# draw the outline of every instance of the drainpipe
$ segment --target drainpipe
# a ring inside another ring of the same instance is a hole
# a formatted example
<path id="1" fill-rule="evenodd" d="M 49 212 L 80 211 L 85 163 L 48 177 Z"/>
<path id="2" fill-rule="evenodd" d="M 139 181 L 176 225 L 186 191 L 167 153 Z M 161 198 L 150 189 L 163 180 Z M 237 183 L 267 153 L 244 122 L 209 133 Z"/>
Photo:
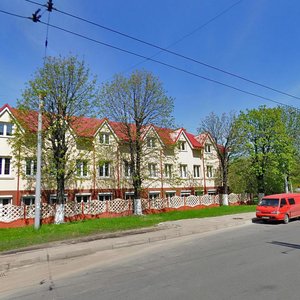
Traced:
<path id="1" fill-rule="evenodd" d="M 161 178 L 161 197 L 163 197 L 164 184 L 163 181 L 163 167 L 162 154 L 162 150 L 160 150 L 160 162 Z"/>
<path id="2" fill-rule="evenodd" d="M 204 189 L 204 193 L 205 195 L 207 191 L 206 186 L 206 176 L 205 171 L 204 156 L 204 152 L 202 156 L 203 170 L 203 179 Z"/>

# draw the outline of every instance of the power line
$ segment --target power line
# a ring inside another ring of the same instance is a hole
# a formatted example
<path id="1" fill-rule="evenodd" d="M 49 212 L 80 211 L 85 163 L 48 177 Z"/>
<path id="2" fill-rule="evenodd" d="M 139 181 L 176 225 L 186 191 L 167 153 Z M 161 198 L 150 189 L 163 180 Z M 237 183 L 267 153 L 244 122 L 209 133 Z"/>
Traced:
<path id="1" fill-rule="evenodd" d="M 96 43 L 116 50 L 129 54 L 148 60 L 152 61 L 154 62 L 165 66 L 185 73 L 220 85 L 224 86 L 243 93 L 263 99 L 280 105 L 284 105 L 293 108 L 297 108 L 266 97 L 250 92 L 222 82 L 203 76 L 192 72 L 185 69 L 181 68 L 175 66 L 161 61 L 146 57 L 146 56 L 118 47 L 114 46 L 110 44 L 102 42 L 97 40 L 78 33 L 50 24 L 48 25 L 47 23 L 40 21 L 39 23 L 46 25 L 65 32 L 85 39 Z"/>
<path id="2" fill-rule="evenodd" d="M 145 56 L 125 49 L 106 43 L 100 41 L 86 36 L 66 29 L 60 27 L 52 24 L 49 24 L 39 20 L 38 24 L 39 23 L 56 29 L 73 35 L 90 41 L 110 48 L 129 54 L 135 56 L 151 61 L 170 68 L 202 79 L 211 82 L 240 92 L 249 95 L 275 103 L 284 106 L 299 110 L 299 109 L 293 106 L 272 99 L 267 97 L 256 94 L 231 85 L 203 76 L 187 70 L 152 58 L 149 58 Z M 30 17 L 26 17 L 13 14 L 10 15 L 27 19 L 31 19 Z M 1 10 L 0 11 L 1 12 L 8 13 Z"/>
<path id="3" fill-rule="evenodd" d="M 4 11 L 0 9 L 0 13 L 1 12 L 8 15 L 17 17 L 25 19 L 31 19 L 31 17 L 27 17 L 23 16 L 13 13 L 5 11 Z"/>
<path id="4" fill-rule="evenodd" d="M 222 16 L 236 6 L 242 2 L 244 0 L 239 0 L 228 7 L 224 10 L 219 13 L 215 16 L 202 24 L 190 32 L 186 34 L 177 40 L 173 42 L 166 47 L 166 49 L 169 49 L 175 45 L 179 43 L 188 37 L 192 35 L 198 31 L 202 29 L 217 19 Z M 121 73 L 126 72 L 134 68 L 147 61 L 148 60 L 143 60 L 139 62 L 128 68 L 124 71 Z M 164 51 L 160 50 L 150 57 L 153 58 L 157 56 Z"/>
<path id="5" fill-rule="evenodd" d="M 144 44 L 168 53 L 181 58 L 188 60 L 206 67 L 225 74 L 239 79 L 247 82 L 264 88 L 295 99 L 300 100 L 300 97 L 291 94 L 277 89 L 242 76 L 225 70 L 207 63 L 198 60 L 184 55 L 167 49 L 157 45 L 135 37 L 100 24 L 72 14 L 58 9 L 54 8 L 52 9 L 60 13 L 79 20 L 98 27 L 103 29 L 114 33 L 130 39 Z M 35 1 L 28 0 L 24 0 L 32 4 L 43 5 Z"/>

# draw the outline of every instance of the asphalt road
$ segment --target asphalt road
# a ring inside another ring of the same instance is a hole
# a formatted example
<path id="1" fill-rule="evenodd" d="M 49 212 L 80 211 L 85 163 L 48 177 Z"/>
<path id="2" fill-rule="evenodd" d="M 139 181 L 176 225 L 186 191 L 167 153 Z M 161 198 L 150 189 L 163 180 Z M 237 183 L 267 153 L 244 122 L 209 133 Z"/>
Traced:
<path id="1" fill-rule="evenodd" d="M 185 299 L 222 300 L 289 299 L 300 300 L 300 238 L 299 233 L 300 221 L 294 221 L 287 225 L 281 224 L 252 224 L 241 227 L 223 230 L 203 235 L 195 235 L 159 242 L 149 245 L 141 245 L 128 248 L 110 250 L 85 257 L 71 260 L 39 265 L 17 270 L 11 274 L 10 281 L 15 280 L 16 288 L 3 294 L 0 299 L 45 299 L 115 299 L 141 300 L 156 299 Z M 0 277 L 0 282 L 5 283 Z"/>

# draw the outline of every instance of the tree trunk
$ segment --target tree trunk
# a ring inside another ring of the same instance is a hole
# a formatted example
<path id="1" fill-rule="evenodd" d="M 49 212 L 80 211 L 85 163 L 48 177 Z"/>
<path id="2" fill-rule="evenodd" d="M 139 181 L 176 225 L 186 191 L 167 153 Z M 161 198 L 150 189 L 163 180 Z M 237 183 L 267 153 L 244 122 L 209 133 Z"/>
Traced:
<path id="1" fill-rule="evenodd" d="M 64 218 L 65 212 L 64 207 L 65 203 L 64 194 L 64 183 L 65 183 L 63 174 L 59 174 L 57 180 L 57 202 L 55 216 L 55 224 L 60 224 L 64 223 Z"/>
<path id="2" fill-rule="evenodd" d="M 227 164 L 224 164 L 223 167 L 223 179 L 222 177 L 223 184 L 223 188 L 222 201 L 222 205 L 227 206 L 229 205 L 228 196 L 228 185 L 227 174 L 228 176 L 227 171 L 228 169 Z"/>

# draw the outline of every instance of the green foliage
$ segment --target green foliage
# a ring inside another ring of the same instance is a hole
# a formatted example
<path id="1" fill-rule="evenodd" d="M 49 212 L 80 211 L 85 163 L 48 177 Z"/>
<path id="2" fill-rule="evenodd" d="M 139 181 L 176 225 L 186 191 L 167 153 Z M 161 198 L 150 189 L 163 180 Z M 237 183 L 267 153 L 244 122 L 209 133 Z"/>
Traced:
<path id="1" fill-rule="evenodd" d="M 35 158 L 37 122 L 37 115 L 36 111 L 41 107 L 43 115 L 43 184 L 48 189 L 56 188 L 58 196 L 58 204 L 63 201 L 64 190 L 66 182 L 70 179 L 76 170 L 76 159 L 85 154 L 73 152 L 78 145 L 81 150 L 91 150 L 91 141 L 83 138 L 76 139 L 72 131 L 78 129 L 76 123 L 77 117 L 91 115 L 94 102 L 97 96 L 96 82 L 95 78 L 90 79 L 89 69 L 85 65 L 84 61 L 80 61 L 75 57 L 48 57 L 42 67 L 36 71 L 33 79 L 28 82 L 27 87 L 24 92 L 22 100 L 18 101 L 18 108 L 22 115 L 19 115 L 18 122 L 18 132 L 12 140 L 14 155 L 19 158 L 17 164 L 21 164 L 27 156 Z"/>
<path id="2" fill-rule="evenodd" d="M 283 112 L 281 108 L 268 108 L 262 106 L 257 109 L 248 110 L 244 113 L 242 111 L 236 123 L 240 136 L 238 142 L 240 155 L 244 157 L 249 163 L 245 174 L 252 174 L 256 179 L 257 193 L 272 193 L 273 191 L 280 192 L 284 191 L 284 177 L 290 173 L 293 164 L 295 160 L 295 149 L 291 137 L 288 133 L 286 125 L 283 121 Z"/>
<path id="3" fill-rule="evenodd" d="M 173 111 L 173 99 L 167 96 L 162 84 L 159 79 L 149 72 L 143 71 L 135 71 L 128 78 L 121 75 L 116 75 L 113 81 L 103 85 L 100 95 L 98 105 L 100 113 L 111 120 L 119 122 L 119 130 L 126 138 L 125 143 L 129 150 L 129 162 L 132 176 L 131 177 L 135 192 L 136 198 L 140 198 L 142 183 L 145 178 L 142 171 L 144 162 L 147 156 L 145 152 L 143 134 L 146 127 L 150 125 L 165 126 L 170 127 L 173 121 L 172 113 Z"/>

